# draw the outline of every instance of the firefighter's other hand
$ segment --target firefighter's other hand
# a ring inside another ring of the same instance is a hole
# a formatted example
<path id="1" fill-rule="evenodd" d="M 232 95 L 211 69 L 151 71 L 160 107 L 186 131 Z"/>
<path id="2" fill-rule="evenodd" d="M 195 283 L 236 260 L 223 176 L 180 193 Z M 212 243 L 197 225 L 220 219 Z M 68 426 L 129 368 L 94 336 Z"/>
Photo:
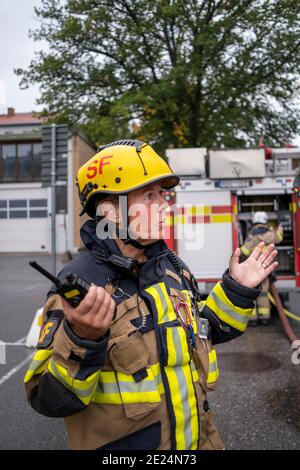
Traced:
<path id="1" fill-rule="evenodd" d="M 108 294 L 104 288 L 91 285 L 88 292 L 77 308 L 72 308 L 70 304 L 63 299 L 62 299 L 65 316 L 69 323 L 74 333 L 82 339 L 97 340 L 106 333 L 114 316 L 115 310 L 115 303 L 110 294 Z"/>
<path id="2" fill-rule="evenodd" d="M 239 264 L 239 258 L 241 253 L 239 248 L 236 249 L 230 260 L 229 272 L 231 277 L 244 286 L 252 288 L 256 288 L 264 279 L 268 277 L 273 270 L 278 266 L 278 262 L 273 262 L 278 253 L 275 249 L 275 244 L 270 244 L 268 248 L 264 251 L 263 250 L 265 243 L 261 242 L 247 259 L 247 260 Z"/>

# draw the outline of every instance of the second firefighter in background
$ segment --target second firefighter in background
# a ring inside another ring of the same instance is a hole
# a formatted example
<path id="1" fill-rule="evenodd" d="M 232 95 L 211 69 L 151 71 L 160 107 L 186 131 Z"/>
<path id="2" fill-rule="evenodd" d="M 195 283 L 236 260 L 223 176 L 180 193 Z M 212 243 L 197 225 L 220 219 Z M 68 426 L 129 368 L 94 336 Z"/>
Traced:
<path id="1" fill-rule="evenodd" d="M 241 247 L 241 252 L 244 259 L 247 259 L 260 242 L 265 242 L 266 247 L 272 244 L 279 244 L 283 239 L 283 230 L 280 224 L 276 229 L 272 225 L 268 223 L 268 216 L 266 212 L 262 211 L 254 212 L 252 219 L 253 225 L 248 234 L 244 243 Z M 266 325 L 269 323 L 271 316 L 271 305 L 268 296 L 270 285 L 270 280 L 268 276 L 261 284 L 261 292 L 256 301 L 256 308 L 254 308 L 252 316 L 249 322 L 249 326 L 256 326 L 258 322 Z"/>

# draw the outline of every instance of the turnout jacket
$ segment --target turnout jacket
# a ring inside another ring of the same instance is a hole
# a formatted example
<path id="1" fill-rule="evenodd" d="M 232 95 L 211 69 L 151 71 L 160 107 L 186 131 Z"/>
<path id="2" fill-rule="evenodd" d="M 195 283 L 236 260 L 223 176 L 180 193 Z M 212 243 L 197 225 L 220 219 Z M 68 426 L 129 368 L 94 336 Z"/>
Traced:
<path id="1" fill-rule="evenodd" d="M 84 340 L 76 336 L 64 316 L 61 299 L 55 292 L 55 287 L 51 287 L 43 312 L 43 321 L 37 350 L 24 379 L 27 397 L 33 409 L 46 416 L 64 418 L 70 447 L 74 449 L 134 450 L 171 449 L 220 449 L 224 447 L 212 420 L 213 414 L 207 402 L 207 392 L 214 388 L 218 376 L 217 357 L 213 345 L 231 340 L 241 335 L 247 326 L 259 290 L 245 287 L 236 282 L 226 272 L 210 293 L 206 301 L 200 301 L 196 310 L 190 287 L 191 274 L 184 263 L 184 276 L 179 276 L 169 256 L 166 244 L 161 240 L 146 248 L 147 261 L 140 265 L 140 273 L 137 279 L 120 272 L 116 267 L 93 256 L 101 251 L 122 255 L 112 239 L 98 240 L 95 222 L 88 220 L 81 229 L 81 237 L 88 251 L 83 251 L 58 274 L 62 280 L 70 272 L 79 275 L 88 282 L 105 288 L 112 294 L 116 304 L 115 316 L 106 335 L 97 341 Z"/>

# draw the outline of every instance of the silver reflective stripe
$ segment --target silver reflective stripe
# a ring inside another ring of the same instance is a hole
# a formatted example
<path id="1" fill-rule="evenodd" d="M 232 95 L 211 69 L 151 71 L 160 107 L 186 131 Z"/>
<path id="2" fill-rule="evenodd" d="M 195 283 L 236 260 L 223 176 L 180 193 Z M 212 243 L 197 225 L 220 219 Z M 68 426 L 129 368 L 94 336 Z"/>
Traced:
<path id="1" fill-rule="evenodd" d="M 77 396 L 82 397 L 87 397 L 92 394 L 94 389 L 94 385 L 89 388 L 85 390 L 81 390 L 77 388 L 72 386 L 62 377 L 57 368 L 54 361 L 52 359 L 51 362 L 51 367 L 53 368 L 55 376 L 59 381 L 65 385 L 68 389 L 73 391 Z"/>
<path id="2" fill-rule="evenodd" d="M 41 360 L 37 360 L 33 359 L 31 362 L 28 370 L 32 371 L 33 372 L 39 368 L 42 364 L 47 362 L 48 359 Z"/>
<path id="3" fill-rule="evenodd" d="M 118 393 L 120 392 L 117 383 L 103 383 L 99 382 L 96 389 L 96 393 L 105 393 L 109 394 Z"/>
<path id="4" fill-rule="evenodd" d="M 188 392 L 188 385 L 184 374 L 182 368 L 174 366 L 174 369 L 178 382 L 181 398 L 182 407 L 184 416 L 184 427 L 185 449 L 191 449 L 193 442 L 192 436 L 191 421 L 192 421 L 191 410 L 189 403 Z"/>
<path id="5" fill-rule="evenodd" d="M 121 392 L 137 393 L 148 392 L 153 392 L 157 391 L 157 386 L 155 382 L 153 381 L 145 381 L 147 380 L 136 383 L 134 382 L 119 382 L 119 384 Z"/>
<path id="6" fill-rule="evenodd" d="M 162 382 L 161 374 L 160 373 L 154 376 L 154 380 L 144 380 L 140 382 L 131 381 L 107 382 L 103 382 L 99 381 L 97 385 L 96 392 L 99 393 L 106 393 L 110 394 L 123 392 L 134 393 L 153 392 L 157 391 L 157 386 L 161 384 Z"/>
<path id="7" fill-rule="evenodd" d="M 180 392 L 182 409 L 183 409 L 184 421 L 184 429 L 185 449 L 191 449 L 193 443 L 192 434 L 191 421 L 192 423 L 192 415 L 190 406 L 189 402 L 188 391 L 188 385 L 184 374 L 182 369 L 183 368 L 179 366 L 183 363 L 184 354 L 181 341 L 178 330 L 176 327 L 171 328 L 173 345 L 176 351 L 176 358 L 178 366 L 173 366 L 173 370 L 175 373 L 178 383 L 178 388 Z M 172 394 L 172 388 L 171 391 Z"/>
<path id="8" fill-rule="evenodd" d="M 157 386 L 161 385 L 162 383 L 162 377 L 160 372 L 158 375 L 154 375 L 155 380 L 157 384 Z"/>
<path id="9" fill-rule="evenodd" d="M 213 290 L 210 294 L 210 296 L 221 310 L 227 314 L 229 316 L 238 322 L 247 325 L 250 317 L 249 315 L 242 315 L 234 311 L 221 300 Z"/>
<path id="10" fill-rule="evenodd" d="M 209 363 L 209 374 L 217 371 L 218 370 L 217 361 L 213 361 L 215 362 Z"/>
<path id="11" fill-rule="evenodd" d="M 108 394 L 117 393 L 134 393 L 153 392 L 157 391 L 157 386 L 155 381 L 142 381 L 137 383 L 135 382 L 128 382 L 108 383 L 100 383 L 97 387 L 96 392 L 103 393 L 110 393 Z"/>
<path id="12" fill-rule="evenodd" d="M 173 327 L 172 329 L 171 327 L 172 335 L 172 339 L 175 347 L 176 353 L 176 364 L 178 365 L 182 365 L 183 363 L 183 354 L 181 342 L 177 327 Z"/>
<path id="13" fill-rule="evenodd" d="M 153 286 L 158 294 L 160 298 L 161 301 L 164 314 L 163 315 L 163 323 L 165 323 L 169 321 L 168 314 L 168 308 L 167 303 L 164 296 L 162 289 L 161 289 L 160 285 L 156 284 L 158 285 Z"/>

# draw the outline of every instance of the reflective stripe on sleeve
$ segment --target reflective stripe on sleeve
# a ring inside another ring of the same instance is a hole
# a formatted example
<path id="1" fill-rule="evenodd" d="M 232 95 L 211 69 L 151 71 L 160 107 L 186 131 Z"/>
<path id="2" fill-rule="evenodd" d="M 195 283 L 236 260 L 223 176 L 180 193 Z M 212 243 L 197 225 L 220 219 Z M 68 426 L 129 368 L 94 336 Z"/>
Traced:
<path id="1" fill-rule="evenodd" d="M 208 373 L 207 382 L 209 384 L 211 384 L 217 381 L 219 374 L 218 366 L 217 361 L 217 357 L 216 350 L 214 349 L 209 352 L 209 369 Z"/>
<path id="2" fill-rule="evenodd" d="M 35 375 L 39 375 L 43 373 L 46 367 L 47 362 L 52 353 L 52 349 L 48 350 L 46 350 L 40 349 L 42 350 L 37 350 L 37 351 L 34 355 L 24 379 L 24 383 L 28 383 Z"/>
<path id="3" fill-rule="evenodd" d="M 97 385 L 99 373 L 99 370 L 92 374 L 83 381 L 74 378 L 70 376 L 67 369 L 53 360 L 53 358 L 51 358 L 47 366 L 48 369 L 51 374 L 68 389 L 74 393 L 85 405 L 89 404 L 91 400 Z"/>
<path id="4" fill-rule="evenodd" d="M 243 332 L 246 328 L 253 309 L 243 309 L 234 305 L 228 298 L 223 290 L 220 282 L 219 281 L 211 292 L 206 301 L 206 305 L 223 321 L 238 330 Z"/>

